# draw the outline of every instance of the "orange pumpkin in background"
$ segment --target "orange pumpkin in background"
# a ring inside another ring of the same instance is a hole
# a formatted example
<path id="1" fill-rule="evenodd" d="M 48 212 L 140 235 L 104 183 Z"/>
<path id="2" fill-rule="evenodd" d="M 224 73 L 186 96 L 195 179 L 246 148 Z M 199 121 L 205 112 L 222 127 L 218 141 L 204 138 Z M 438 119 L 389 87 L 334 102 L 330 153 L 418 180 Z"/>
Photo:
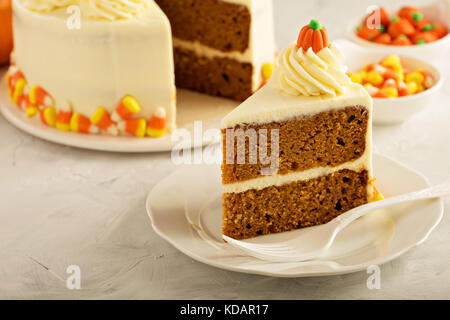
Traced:
<path id="1" fill-rule="evenodd" d="M 404 18 L 400 18 L 397 16 L 392 19 L 390 24 L 388 28 L 388 33 L 392 36 L 390 37 L 395 38 L 398 36 L 404 34 L 402 35 L 410 36 L 414 34 L 416 32 L 413 25 L 406 19 Z"/>
<path id="2" fill-rule="evenodd" d="M 304 51 L 307 51 L 311 46 L 315 53 L 318 53 L 320 50 L 329 45 L 328 40 L 328 35 L 327 31 L 325 27 L 321 26 L 320 22 L 314 19 L 312 19 L 309 24 L 304 26 L 300 31 L 297 43 L 297 48 L 303 48 Z"/>
<path id="3" fill-rule="evenodd" d="M 9 60 L 10 54 L 12 50 L 13 46 L 12 29 L 12 13 L 11 0 L 0 0 L 0 65 L 7 63 Z"/>
<path id="4" fill-rule="evenodd" d="M 397 12 L 398 17 L 406 19 L 412 24 L 414 24 L 418 18 L 420 14 L 420 10 L 418 8 L 411 6 L 404 6 Z"/>

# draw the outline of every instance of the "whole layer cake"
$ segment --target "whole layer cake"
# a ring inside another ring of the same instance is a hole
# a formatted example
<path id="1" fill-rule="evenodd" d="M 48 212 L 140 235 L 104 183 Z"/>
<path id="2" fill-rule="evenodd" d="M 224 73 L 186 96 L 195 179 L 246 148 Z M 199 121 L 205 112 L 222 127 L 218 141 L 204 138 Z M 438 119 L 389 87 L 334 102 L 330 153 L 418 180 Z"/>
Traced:
<path id="1" fill-rule="evenodd" d="M 374 197 L 371 158 L 371 133 L 372 99 L 362 86 L 351 82 L 342 63 L 343 56 L 336 46 L 328 43 L 327 30 L 313 19 L 310 24 L 302 28 L 297 42 L 289 44 L 281 53 L 278 66 L 268 84 L 225 117 L 222 122 L 223 144 L 223 158 L 222 173 L 224 193 L 223 198 L 223 234 L 236 239 L 240 239 L 312 226 L 325 223 L 350 209 L 368 202 Z"/>
<path id="2" fill-rule="evenodd" d="M 60 129 L 88 133 L 102 132 L 116 135 L 122 133 L 141 137 L 147 135 L 158 137 L 176 128 L 176 98 L 175 75 L 178 86 L 210 94 L 241 100 L 252 94 L 264 81 L 261 70 L 264 63 L 272 63 L 275 52 L 273 33 L 271 0 L 158 0 L 158 5 L 152 0 L 13 0 L 14 41 L 15 50 L 7 80 L 12 100 L 31 117 L 39 113 L 43 123 Z"/>

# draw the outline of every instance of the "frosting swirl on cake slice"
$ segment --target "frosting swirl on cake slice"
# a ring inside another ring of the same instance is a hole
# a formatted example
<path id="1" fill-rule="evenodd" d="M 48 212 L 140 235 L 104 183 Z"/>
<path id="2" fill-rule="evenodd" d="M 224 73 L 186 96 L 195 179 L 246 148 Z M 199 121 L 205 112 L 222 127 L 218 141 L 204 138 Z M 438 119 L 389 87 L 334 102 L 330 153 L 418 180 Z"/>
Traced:
<path id="1" fill-rule="evenodd" d="M 277 86 L 281 92 L 287 95 L 294 96 L 304 95 L 305 96 L 316 96 L 324 94 L 335 96 L 344 92 L 345 86 L 351 83 L 349 78 L 346 74 L 347 68 L 341 63 L 343 56 L 336 46 L 332 45 L 324 48 L 316 54 L 311 47 L 306 51 L 297 48 L 295 43 L 292 43 L 282 50 L 279 61 L 279 69 L 276 75 Z"/>

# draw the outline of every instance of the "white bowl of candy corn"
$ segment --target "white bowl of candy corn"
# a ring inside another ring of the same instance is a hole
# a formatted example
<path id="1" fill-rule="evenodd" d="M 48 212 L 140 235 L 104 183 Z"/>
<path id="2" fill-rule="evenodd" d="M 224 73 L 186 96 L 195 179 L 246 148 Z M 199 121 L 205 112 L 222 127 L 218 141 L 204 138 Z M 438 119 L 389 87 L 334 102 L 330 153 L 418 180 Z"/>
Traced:
<path id="1" fill-rule="evenodd" d="M 443 79 L 440 71 L 432 64 L 419 59 L 406 56 L 392 55 L 357 46 L 346 40 L 339 40 L 335 43 L 341 48 L 345 56 L 345 63 L 348 67 L 348 74 L 354 82 L 362 84 L 373 98 L 373 124 L 378 125 L 388 125 L 401 123 L 431 106 L 436 94 L 442 85 Z"/>

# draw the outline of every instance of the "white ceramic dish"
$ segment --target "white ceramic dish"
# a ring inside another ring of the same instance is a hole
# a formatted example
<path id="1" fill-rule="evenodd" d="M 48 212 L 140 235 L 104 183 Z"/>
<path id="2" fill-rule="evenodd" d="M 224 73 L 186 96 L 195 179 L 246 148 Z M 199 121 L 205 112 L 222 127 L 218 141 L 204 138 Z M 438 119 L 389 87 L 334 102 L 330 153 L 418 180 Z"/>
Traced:
<path id="1" fill-rule="evenodd" d="M 37 117 L 30 119 L 8 98 L 6 83 L 3 75 L 6 70 L 0 70 L 0 111 L 7 120 L 20 129 L 36 137 L 52 142 L 74 147 L 103 151 L 120 152 L 154 152 L 202 146 L 220 142 L 220 119 L 239 104 L 235 101 L 201 94 L 186 90 L 178 90 L 177 95 L 178 102 L 177 111 L 177 124 L 179 129 L 186 129 L 185 133 L 189 133 L 191 140 L 182 143 L 180 136 L 168 134 L 161 138 L 136 138 L 127 136 L 93 135 L 87 135 L 61 131 L 44 125 Z M 202 138 L 195 146 L 193 139 L 199 131 Z M 193 124 L 197 120 L 201 120 L 201 131 Z"/>
<path id="2" fill-rule="evenodd" d="M 218 165 L 192 165 L 182 167 L 159 183 L 149 194 L 146 207 L 154 230 L 162 237 L 188 256 L 205 264 L 232 271 L 280 277 L 299 277 L 343 274 L 363 270 L 372 265 L 380 265 L 396 258 L 415 246 L 424 242 L 443 217 L 443 205 L 441 200 L 418 201 L 411 204 L 396 206 L 384 211 L 374 212 L 354 222 L 340 233 L 324 260 L 287 263 L 270 263 L 240 254 L 232 247 L 222 241 L 221 234 L 221 186 L 220 169 Z M 401 164 L 383 156 L 374 155 L 374 167 L 378 186 L 387 197 L 420 189 L 430 186 L 425 177 Z M 286 237 L 291 237 L 302 230 L 254 238 L 258 242 L 265 242 Z"/>
<path id="3" fill-rule="evenodd" d="M 402 55 L 400 55 L 401 60 L 403 65 L 410 69 L 422 68 L 430 72 L 435 82 L 434 86 L 420 93 L 409 96 L 388 99 L 382 98 L 374 98 L 373 115 L 373 123 L 376 125 L 388 125 L 401 123 L 414 116 L 429 107 L 432 107 L 433 100 L 442 86 L 443 80 L 443 76 L 439 69 L 433 65 L 422 60 Z M 362 69 L 366 64 L 377 62 L 390 53 L 383 51 L 375 51 L 369 48 L 361 47 L 347 40 L 336 40 L 335 42 L 343 51 L 345 58 L 344 62 L 348 67 L 348 71 L 352 72 L 356 72 Z"/>
<path id="4" fill-rule="evenodd" d="M 361 16 L 356 19 L 350 21 L 347 28 L 347 37 L 355 43 L 361 46 L 369 48 L 372 50 L 378 50 L 421 59 L 425 59 L 429 61 L 437 62 L 441 60 L 448 59 L 450 52 L 450 33 L 444 37 L 434 42 L 424 45 L 402 46 L 385 45 L 379 44 L 362 39 L 357 36 L 355 31 L 356 27 L 360 25 L 365 13 L 361 13 Z M 434 22 L 444 23 L 450 31 L 450 0 L 438 0 L 427 6 L 418 7 L 427 19 Z M 386 9 L 392 18 L 402 5 L 394 2 L 391 6 L 386 7 Z"/>

